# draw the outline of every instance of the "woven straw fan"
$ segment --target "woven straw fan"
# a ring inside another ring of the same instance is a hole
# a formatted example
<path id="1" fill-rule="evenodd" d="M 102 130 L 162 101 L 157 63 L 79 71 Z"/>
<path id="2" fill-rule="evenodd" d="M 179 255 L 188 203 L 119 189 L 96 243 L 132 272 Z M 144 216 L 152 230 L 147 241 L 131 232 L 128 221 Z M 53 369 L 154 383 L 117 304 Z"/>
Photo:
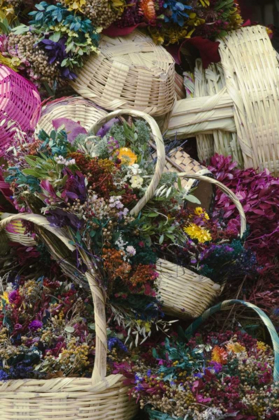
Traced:
<path id="1" fill-rule="evenodd" d="M 243 158 L 241 149 L 239 144 L 237 141 L 237 136 L 236 132 L 228 132 L 217 130 L 212 132 L 212 134 L 207 134 L 201 133 L 196 135 L 198 156 L 200 161 L 205 162 L 205 161 L 209 162 L 210 158 L 216 153 L 226 156 L 232 156 L 233 160 L 234 161 L 238 162 L 239 166 L 243 167 Z M 221 91 L 225 86 L 225 78 L 223 68 L 221 63 L 216 64 L 212 64 L 205 70 L 202 65 L 202 62 L 199 58 L 196 62 L 194 80 L 194 97 L 203 97 L 207 95 L 212 96 Z"/>
<path id="2" fill-rule="evenodd" d="M 226 131 L 237 134 L 237 140 L 242 150 L 244 166 L 262 169 L 267 168 L 274 174 L 279 174 L 279 94 L 278 90 L 279 76 L 277 56 L 268 36 L 266 28 L 260 26 L 246 27 L 230 33 L 227 37 L 221 39 L 219 48 L 226 86 L 213 97 L 191 98 L 176 102 L 170 121 L 167 136 L 172 138 L 176 136 L 185 138 L 190 135 L 202 133 L 211 133 L 217 130 Z"/>
<path id="3" fill-rule="evenodd" d="M 77 69 L 77 78 L 70 84 L 79 95 L 92 100 L 98 105 L 109 110 L 115 110 L 119 108 L 127 108 L 139 110 L 154 116 L 164 115 L 172 109 L 175 98 L 175 64 L 171 55 L 162 47 L 155 44 L 150 37 L 137 30 L 126 36 L 112 38 L 102 35 L 100 43 L 100 53 L 91 55 L 81 69 Z"/>

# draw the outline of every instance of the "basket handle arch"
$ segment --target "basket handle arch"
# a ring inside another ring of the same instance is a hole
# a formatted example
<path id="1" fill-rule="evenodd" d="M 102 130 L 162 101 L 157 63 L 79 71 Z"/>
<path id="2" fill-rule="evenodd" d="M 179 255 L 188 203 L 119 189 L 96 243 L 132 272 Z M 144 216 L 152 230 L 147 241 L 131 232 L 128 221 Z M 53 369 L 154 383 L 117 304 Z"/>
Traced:
<path id="1" fill-rule="evenodd" d="M 257 313 L 264 324 L 267 328 L 269 332 L 272 341 L 274 352 L 275 361 L 274 362 L 274 367 L 273 376 L 275 382 L 279 382 L 279 338 L 275 328 L 272 322 L 268 316 L 259 308 L 255 305 L 251 303 L 241 300 L 233 299 L 224 301 L 212 307 L 207 310 L 188 327 L 185 332 L 186 338 L 189 339 L 195 332 L 202 323 L 212 315 L 221 310 L 229 308 L 233 305 L 238 304 L 242 305 L 248 308 L 252 309 Z"/>
<path id="2" fill-rule="evenodd" d="M 107 367 L 107 332 L 105 308 L 105 297 L 98 283 L 96 276 L 96 271 L 93 264 L 87 256 L 86 253 L 81 251 L 80 254 L 87 267 L 87 271 L 85 275 L 88 281 L 92 295 L 94 307 L 94 312 L 96 336 L 95 359 L 92 375 L 92 386 L 99 385 L 105 380 Z M 54 235 L 72 252 L 76 250 L 76 247 L 70 243 L 71 239 L 62 228 L 52 227 L 50 223 L 44 216 L 33 214 L 22 213 L 10 216 L 6 214 L 4 219 L 0 220 L 0 231 L 6 228 L 8 224 L 16 220 L 24 220 L 34 223 L 38 228 L 45 229 Z M 109 382 L 108 377 L 105 382 Z"/>
<path id="3" fill-rule="evenodd" d="M 141 111 L 128 109 L 121 109 L 110 113 L 104 117 L 99 120 L 96 124 L 94 124 L 90 131 L 92 134 L 96 135 L 100 128 L 106 123 L 112 119 L 126 115 L 137 118 L 140 118 L 146 121 L 150 127 L 157 151 L 157 162 L 155 168 L 154 174 L 150 183 L 144 195 L 138 202 L 135 207 L 131 210 L 130 214 L 136 216 L 153 196 L 161 178 L 162 174 L 164 171 L 166 158 L 165 157 L 165 148 L 163 138 L 159 127 L 157 123 L 154 118 L 147 114 Z"/>
<path id="4" fill-rule="evenodd" d="M 210 183 L 216 186 L 222 190 L 232 201 L 235 205 L 239 213 L 240 217 L 240 237 L 242 238 L 246 230 L 246 219 L 243 207 L 236 195 L 227 187 L 223 184 L 215 179 L 202 175 L 196 174 L 178 173 L 178 176 L 182 178 L 192 179 L 196 179 L 202 181 Z"/>

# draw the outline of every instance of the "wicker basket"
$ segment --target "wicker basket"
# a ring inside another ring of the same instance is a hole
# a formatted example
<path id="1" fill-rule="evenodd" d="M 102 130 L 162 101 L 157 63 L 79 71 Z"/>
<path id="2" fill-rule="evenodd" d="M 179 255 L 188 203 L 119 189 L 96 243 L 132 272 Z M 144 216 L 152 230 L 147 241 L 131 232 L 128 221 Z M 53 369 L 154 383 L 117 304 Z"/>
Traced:
<path id="1" fill-rule="evenodd" d="M 182 319 L 195 318 L 201 315 L 214 301 L 222 293 L 222 287 L 206 277 L 196 274 L 190 270 L 165 260 L 159 260 L 157 266 L 157 270 L 159 274 L 158 283 L 158 296 L 163 303 L 163 309 L 166 314 Z M 240 236 L 243 236 L 246 229 L 246 218 L 241 204 L 235 195 L 226 187 L 218 181 L 201 175 L 196 175 L 178 174 L 182 177 L 199 179 L 213 184 L 218 187 L 231 198 L 233 202 L 236 206 L 240 214 L 241 223 Z"/>
<path id="2" fill-rule="evenodd" d="M 0 383 L 1 416 L 3 420 L 50 420 L 55 419 L 59 420 L 66 419 L 75 420 L 79 419 L 96 420 L 131 420 L 136 413 L 137 409 L 136 404 L 128 397 L 128 388 L 123 385 L 123 375 L 111 375 L 106 378 L 107 337 L 106 332 L 105 301 L 103 293 L 99 287 L 92 264 L 84 256 L 84 260 L 88 270 L 85 274 L 93 297 L 96 335 L 95 361 L 92 378 L 60 378 L 41 380 L 28 379 L 18 380 L 10 380 Z M 51 227 L 45 217 L 30 214 L 14 215 L 1 221 L 0 230 L 19 219 L 31 221 L 41 228 L 46 229 L 54 235 L 66 245 L 71 252 L 76 248 L 70 244 L 69 238 L 59 229 Z"/>
<path id="3" fill-rule="evenodd" d="M 120 108 L 127 108 L 140 110 L 154 116 L 164 115 L 172 109 L 175 98 L 175 67 L 173 58 L 163 47 L 155 45 L 151 39 L 137 30 L 124 37 L 110 38 L 103 35 L 100 44 L 100 54 L 94 54 L 87 60 L 82 68 L 77 70 L 77 79 L 70 84 L 77 93 L 86 98 L 91 99 L 97 104 L 106 109 L 113 110 Z"/>
<path id="4" fill-rule="evenodd" d="M 214 96 L 208 97 L 185 99 L 176 103 L 169 124 L 168 137 L 180 136 L 184 138 L 193 134 L 205 134 L 220 130 L 237 134 L 237 140 L 242 151 L 244 167 L 252 167 L 262 169 L 267 168 L 275 175 L 279 174 L 279 122 L 278 118 L 279 110 L 279 94 L 278 90 L 279 78 L 278 63 L 276 53 L 273 48 L 265 28 L 260 26 L 251 26 L 232 32 L 226 37 L 221 40 L 219 48 L 226 86 Z"/>
<path id="5" fill-rule="evenodd" d="M 65 97 L 47 103 L 42 109 L 41 117 L 38 123 L 36 130 L 38 131 L 42 129 L 49 133 L 53 128 L 52 121 L 59 118 L 66 118 L 80 123 L 82 127 L 88 130 L 101 118 L 108 114 L 103 110 L 99 107 L 95 105 L 92 101 L 85 99 L 81 97 Z"/>
<path id="6" fill-rule="evenodd" d="M 94 308 L 96 338 L 95 363 L 91 379 L 83 378 L 61 378 L 46 380 L 10 380 L 0 383 L 0 392 L 1 414 L 3 420 L 50 420 L 54 419 L 61 420 L 75 420 L 79 419 L 96 420 L 131 420 L 137 412 L 137 405 L 128 397 L 128 388 L 123 385 L 123 375 L 111 375 L 106 378 L 107 332 L 105 310 L 105 298 L 99 286 L 94 268 L 86 253 L 80 250 L 81 256 L 88 270 L 85 274 L 92 293 Z M 154 193 L 165 165 L 164 145 L 159 128 L 153 118 L 139 111 L 124 110 L 112 113 L 100 120 L 98 124 L 94 125 L 95 131 L 111 118 L 124 114 L 144 118 L 149 124 L 153 134 L 153 138 L 158 148 L 158 159 L 153 178 L 143 198 L 139 202 L 131 212 L 137 214 Z M 20 220 L 30 221 L 36 224 L 39 229 L 45 229 L 66 245 L 71 252 L 76 248 L 70 243 L 69 239 L 61 229 L 52 227 L 44 216 L 29 214 L 20 214 L 4 218 L 0 223 L 0 230 Z"/>
<path id="7" fill-rule="evenodd" d="M 39 94 L 35 86 L 30 82 L 9 68 L 1 64 L 0 65 L 0 139 L 0 146 L 2 149 L 11 146 L 17 133 L 23 132 L 28 133 L 34 130 L 40 115 L 40 108 L 41 102 Z"/>

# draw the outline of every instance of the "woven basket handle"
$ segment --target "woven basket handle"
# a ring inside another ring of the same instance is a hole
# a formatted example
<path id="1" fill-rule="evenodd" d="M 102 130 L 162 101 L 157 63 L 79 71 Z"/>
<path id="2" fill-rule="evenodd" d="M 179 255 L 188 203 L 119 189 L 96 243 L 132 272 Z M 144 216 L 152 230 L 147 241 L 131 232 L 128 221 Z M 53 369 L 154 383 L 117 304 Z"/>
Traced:
<path id="1" fill-rule="evenodd" d="M 89 284 L 92 295 L 94 307 L 95 328 L 96 334 L 95 361 L 92 376 L 92 385 L 95 385 L 101 382 L 106 376 L 107 352 L 107 332 L 105 308 L 105 299 L 101 289 L 98 284 L 96 277 L 96 272 L 93 265 L 87 256 L 85 252 L 80 251 L 81 256 L 88 269 L 87 273 L 85 274 Z M 71 251 L 75 251 L 76 247 L 70 243 L 70 239 L 62 229 L 52 227 L 48 221 L 44 216 L 33 214 L 19 214 L 10 216 L 0 221 L 0 231 L 4 229 L 8 224 L 15 220 L 25 220 L 34 223 L 37 227 L 45 229 L 53 234 Z"/>
<path id="2" fill-rule="evenodd" d="M 209 177 L 197 174 L 192 174 L 188 175 L 187 173 L 178 173 L 179 177 L 191 179 L 195 179 L 210 183 L 215 185 L 219 188 L 232 200 L 236 207 L 240 215 L 241 226 L 240 229 L 240 237 L 242 237 L 246 230 L 246 219 L 245 215 L 244 210 L 240 202 L 234 193 L 228 188 L 225 185 L 214 179 Z"/>
<path id="3" fill-rule="evenodd" d="M 267 315 L 259 308 L 255 305 L 251 303 L 240 300 L 227 300 L 212 307 L 207 310 L 188 327 L 185 332 L 186 338 L 190 338 L 201 324 L 208 318 L 212 315 L 220 310 L 226 309 L 231 306 L 235 304 L 240 304 L 249 308 L 253 309 L 259 316 L 264 324 L 267 328 L 270 334 L 273 345 L 275 358 L 273 377 L 274 375 L 274 381 L 277 382 L 279 381 L 279 338 L 275 328 L 273 324 Z"/>
<path id="4" fill-rule="evenodd" d="M 152 198 L 157 187 L 165 167 L 165 148 L 164 143 L 161 132 L 157 123 L 151 116 L 141 111 L 126 109 L 122 109 L 110 113 L 106 116 L 101 119 L 92 127 L 90 131 L 96 135 L 100 128 L 106 123 L 112 119 L 121 116 L 128 115 L 130 116 L 144 119 L 149 125 L 151 129 L 153 137 L 157 150 L 157 161 L 154 174 L 152 179 L 143 197 L 139 201 L 136 205 L 131 211 L 131 215 L 137 215 L 142 209 L 148 201 Z"/>

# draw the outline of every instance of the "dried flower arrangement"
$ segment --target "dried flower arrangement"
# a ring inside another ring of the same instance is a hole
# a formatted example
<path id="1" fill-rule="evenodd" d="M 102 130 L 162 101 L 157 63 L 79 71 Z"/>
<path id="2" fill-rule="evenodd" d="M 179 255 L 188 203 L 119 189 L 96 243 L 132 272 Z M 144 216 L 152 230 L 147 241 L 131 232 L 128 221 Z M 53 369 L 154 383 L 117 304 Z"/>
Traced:
<path id="1" fill-rule="evenodd" d="M 196 334 L 186 345 L 184 333 L 181 329 L 180 336 L 175 335 L 150 349 L 145 353 L 139 361 L 133 361 L 122 363 L 114 362 L 115 372 L 122 372 L 127 378 L 126 383 L 134 387 L 129 392 L 149 415 L 149 420 L 209 420 L 217 420 L 233 418 L 240 420 L 277 419 L 279 414 L 278 394 L 279 389 L 273 379 L 274 355 L 272 349 L 266 344 L 255 339 L 243 331 L 227 331 L 222 333 Z"/>
<path id="2" fill-rule="evenodd" d="M 53 93 L 64 80 L 73 80 L 75 76 L 75 68 L 82 66 L 85 58 L 90 54 L 97 51 L 98 45 L 98 35 L 103 29 L 112 24 L 110 32 L 114 36 L 128 33 L 140 24 L 147 27 L 155 42 L 161 44 L 173 44 L 194 36 L 209 38 L 213 40 L 218 36 L 222 36 L 229 30 L 239 28 L 242 22 L 237 2 L 230 0 L 225 2 L 212 0 L 193 0 L 188 2 L 141 0 L 134 1 L 126 0 L 78 1 L 65 0 L 53 3 L 44 1 L 33 5 L 33 10 L 29 14 L 29 21 L 26 25 L 14 18 L 19 12 L 21 5 L 20 1 L 14 5 L 5 0 L 0 20 L 0 62 L 20 72 L 40 87 L 42 92 L 46 88 L 48 93 Z"/>

